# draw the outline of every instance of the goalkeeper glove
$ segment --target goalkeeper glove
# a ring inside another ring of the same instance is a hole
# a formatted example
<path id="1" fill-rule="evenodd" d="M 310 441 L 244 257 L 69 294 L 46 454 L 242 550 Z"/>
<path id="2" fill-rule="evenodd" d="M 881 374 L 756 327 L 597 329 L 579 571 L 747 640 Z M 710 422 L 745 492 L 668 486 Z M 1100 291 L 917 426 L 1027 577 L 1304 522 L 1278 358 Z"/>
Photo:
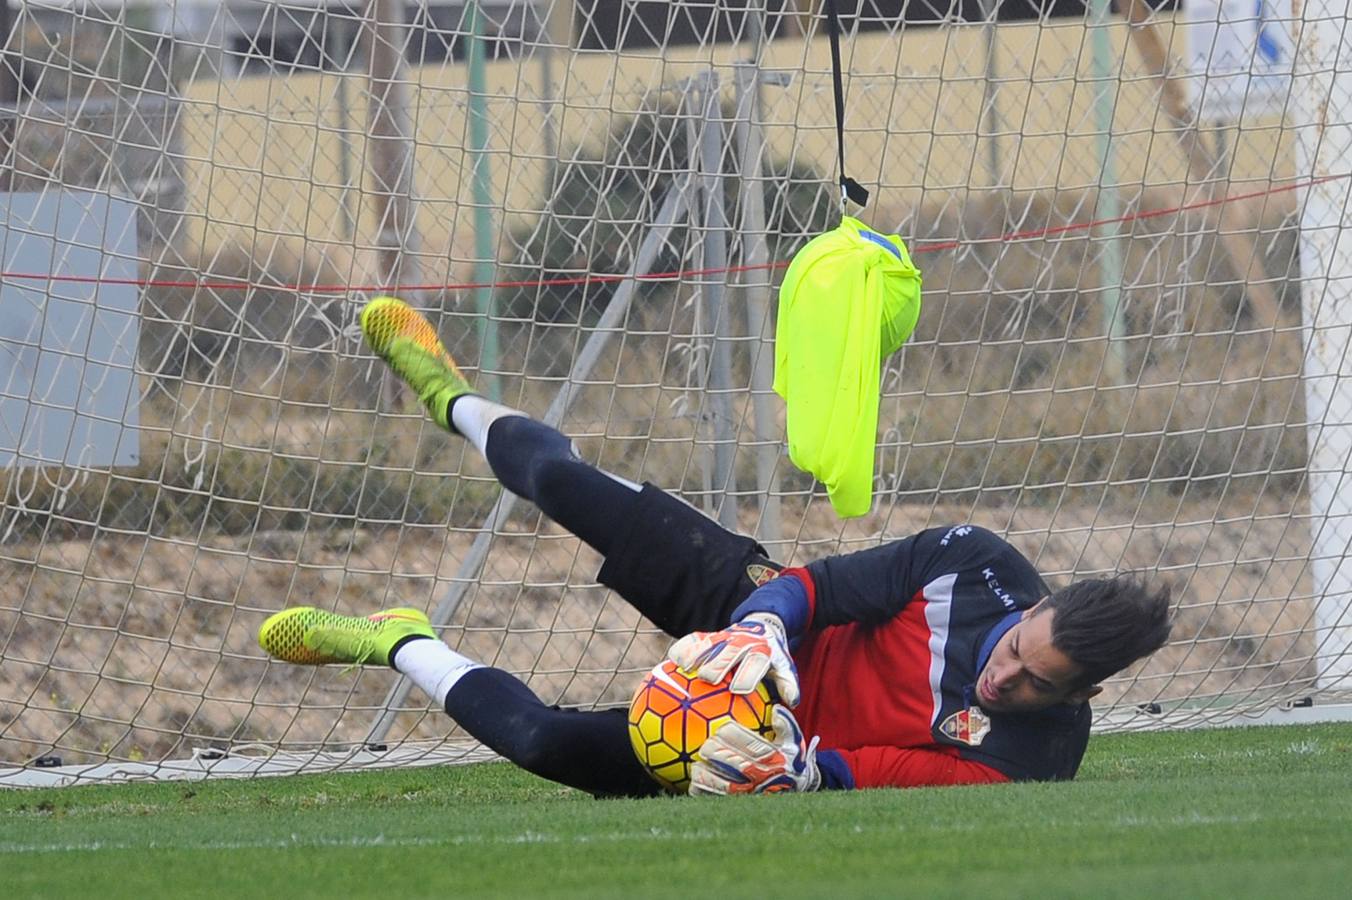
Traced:
<path id="1" fill-rule="evenodd" d="M 791 707 L 797 705 L 800 694 L 796 667 L 789 652 L 783 621 L 773 613 L 753 613 L 722 631 L 710 632 L 695 632 L 676 641 L 668 651 L 668 658 L 684 669 L 713 684 L 718 684 L 735 668 L 729 690 L 735 694 L 751 694 L 760 682 L 768 677 L 778 696 L 779 701 Z"/>
<path id="2" fill-rule="evenodd" d="M 772 720 L 775 737 L 773 743 L 737 722 L 726 723 L 705 741 L 691 770 L 690 793 L 720 795 L 816 791 L 821 784 L 821 774 L 816 762 L 816 747 L 819 739 L 815 737 L 807 744 L 794 716 L 782 706 L 774 706 Z"/>

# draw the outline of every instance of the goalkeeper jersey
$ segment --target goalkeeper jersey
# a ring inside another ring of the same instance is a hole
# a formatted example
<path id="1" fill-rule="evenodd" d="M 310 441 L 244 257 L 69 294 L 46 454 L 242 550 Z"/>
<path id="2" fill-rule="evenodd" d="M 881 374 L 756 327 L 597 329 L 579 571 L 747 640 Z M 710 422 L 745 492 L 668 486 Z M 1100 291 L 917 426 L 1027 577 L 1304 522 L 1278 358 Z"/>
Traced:
<path id="1" fill-rule="evenodd" d="M 1019 615 L 1051 592 L 1030 562 L 1002 538 L 976 525 L 931 529 L 883 546 L 817 561 L 781 574 L 799 579 L 807 589 L 806 609 L 786 609 L 770 591 L 771 604 L 753 594 L 732 618 L 763 608 L 784 616 L 790 632 L 802 634 L 793 651 L 803 696 L 795 712 L 806 734 L 821 737 L 819 760 L 827 787 L 905 786 L 1012 780 L 1049 780 L 1073 778 L 1086 747 L 1090 722 L 1089 704 L 1063 704 L 1037 713 L 999 714 L 982 711 L 975 698 L 975 682 L 997 640 L 1019 620 Z"/>

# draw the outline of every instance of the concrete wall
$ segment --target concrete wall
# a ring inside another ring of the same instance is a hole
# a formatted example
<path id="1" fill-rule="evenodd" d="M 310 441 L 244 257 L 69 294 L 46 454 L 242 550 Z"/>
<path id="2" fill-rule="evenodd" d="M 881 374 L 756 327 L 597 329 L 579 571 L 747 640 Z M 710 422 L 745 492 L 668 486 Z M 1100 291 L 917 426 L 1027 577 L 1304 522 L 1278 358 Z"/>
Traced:
<path id="1" fill-rule="evenodd" d="M 977 140 L 983 97 L 985 46 L 981 25 L 905 29 L 898 35 L 865 35 L 845 46 L 849 70 L 848 171 L 875 190 L 866 218 L 880 227 L 896 227 L 919 203 L 960 203 L 965 196 L 997 181 L 1021 191 L 1054 189 L 1079 194 L 1098 183 L 1100 166 L 1087 28 L 1080 21 L 1058 20 L 1041 24 L 1002 25 L 996 29 L 998 134 Z M 311 249 L 350 247 L 341 209 L 343 142 L 347 143 L 349 179 L 361 183 L 366 165 L 364 78 L 346 75 L 347 112 L 340 102 L 342 75 L 317 74 L 193 84 L 184 123 L 191 233 L 206 248 L 232 238 L 265 245 L 277 239 L 304 239 Z M 411 72 L 418 147 L 416 183 L 421 200 L 420 222 L 428 277 L 462 275 L 473 242 L 467 148 L 465 67 L 445 65 Z M 595 146 L 617 120 L 642 107 L 652 91 L 714 65 L 730 86 L 735 48 L 675 48 L 664 55 L 599 52 L 556 57 L 553 63 L 563 102 L 553 107 L 565 155 L 578 145 Z M 540 62 L 489 63 L 488 86 L 496 222 L 524 220 L 543 207 L 547 166 Z M 1124 25 L 1114 25 L 1110 40 L 1122 74 L 1114 87 L 1116 173 L 1128 202 L 1148 187 L 1182 186 L 1185 170 L 1178 143 L 1158 105 L 1156 82 L 1144 71 Z M 767 130 L 772 152 L 834 172 L 835 145 L 828 45 L 821 41 L 778 41 L 767 52 L 766 66 L 793 74 L 791 86 L 765 90 Z M 1275 118 L 1231 133 L 1233 190 L 1258 190 L 1291 174 L 1290 134 Z M 371 203 L 362 202 L 356 245 L 372 243 Z M 1161 27 L 1180 53 L 1182 36 L 1167 19 Z M 990 172 L 990 140 L 995 140 L 998 173 Z"/>

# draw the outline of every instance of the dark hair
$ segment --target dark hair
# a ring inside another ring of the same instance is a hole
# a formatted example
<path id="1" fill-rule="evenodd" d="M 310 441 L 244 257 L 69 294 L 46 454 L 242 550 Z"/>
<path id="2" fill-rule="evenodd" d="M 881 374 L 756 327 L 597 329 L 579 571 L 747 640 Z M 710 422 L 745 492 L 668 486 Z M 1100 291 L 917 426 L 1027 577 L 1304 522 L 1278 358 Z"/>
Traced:
<path id="1" fill-rule="evenodd" d="M 1095 684 L 1125 668 L 1137 660 L 1152 654 L 1167 642 L 1172 624 L 1169 617 L 1170 591 L 1168 586 L 1153 588 L 1137 575 L 1122 574 L 1111 578 L 1079 581 L 1051 594 L 1045 601 L 1045 609 L 1055 613 L 1052 623 L 1052 644 L 1084 670 L 1074 690 Z"/>

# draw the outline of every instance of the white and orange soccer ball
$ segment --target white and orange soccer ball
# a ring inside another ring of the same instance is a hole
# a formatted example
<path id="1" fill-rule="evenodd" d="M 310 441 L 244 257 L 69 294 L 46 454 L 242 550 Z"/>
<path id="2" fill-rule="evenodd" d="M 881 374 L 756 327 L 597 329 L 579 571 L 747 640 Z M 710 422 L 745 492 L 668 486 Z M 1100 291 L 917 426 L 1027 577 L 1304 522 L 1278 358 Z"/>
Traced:
<path id="1" fill-rule="evenodd" d="M 750 694 L 733 694 L 730 689 L 731 675 L 718 684 L 709 683 L 682 669 L 672 660 L 664 660 L 645 677 L 629 707 L 628 730 L 632 745 L 639 760 L 656 781 L 671 793 L 686 794 L 689 788 L 691 769 L 705 740 L 726 722 L 735 721 L 766 737 L 772 737 L 771 721 L 773 704 L 767 687 L 762 683 Z"/>

